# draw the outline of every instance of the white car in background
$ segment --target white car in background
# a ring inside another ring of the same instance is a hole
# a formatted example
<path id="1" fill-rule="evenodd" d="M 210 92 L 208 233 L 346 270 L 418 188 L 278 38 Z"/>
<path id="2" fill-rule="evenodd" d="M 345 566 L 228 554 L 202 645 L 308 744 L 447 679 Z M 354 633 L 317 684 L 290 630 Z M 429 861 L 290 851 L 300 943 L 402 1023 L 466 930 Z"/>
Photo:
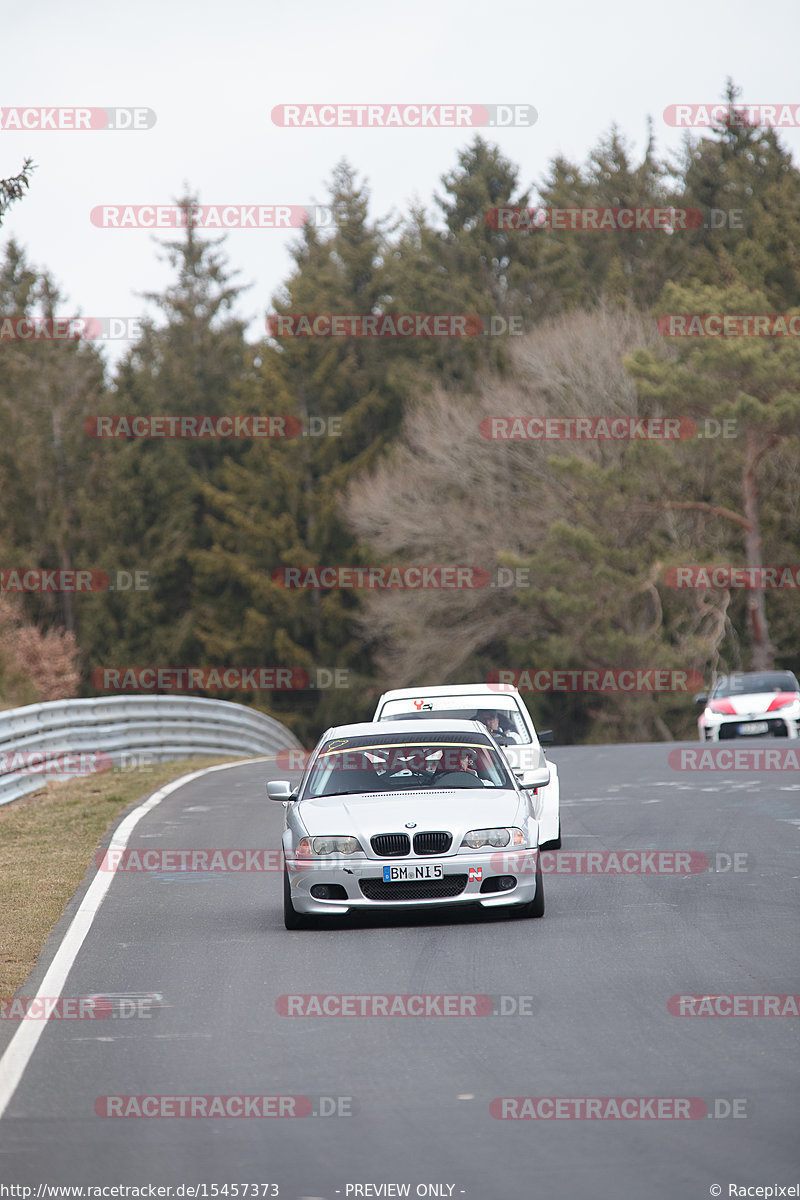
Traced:
<path id="1" fill-rule="evenodd" d="M 454 685 L 411 687 L 387 691 L 379 698 L 373 721 L 443 719 L 480 720 L 489 713 L 497 713 L 499 728 L 489 731 L 501 747 L 517 778 L 527 788 L 545 765 L 550 769 L 550 781 L 546 786 L 534 788 L 531 792 L 540 828 L 540 848 L 545 851 L 561 848 L 560 783 L 556 764 L 546 759 L 541 743 L 552 743 L 552 733 L 546 730 L 538 737 L 530 715 L 517 689 L 511 685 L 464 684 Z"/>
<path id="2" fill-rule="evenodd" d="M 718 678 L 709 695 L 695 696 L 696 703 L 703 705 L 703 711 L 697 720 L 700 741 L 717 741 L 740 737 L 763 736 L 798 738 L 800 726 L 800 684 L 792 671 L 769 671 L 732 674 Z"/>

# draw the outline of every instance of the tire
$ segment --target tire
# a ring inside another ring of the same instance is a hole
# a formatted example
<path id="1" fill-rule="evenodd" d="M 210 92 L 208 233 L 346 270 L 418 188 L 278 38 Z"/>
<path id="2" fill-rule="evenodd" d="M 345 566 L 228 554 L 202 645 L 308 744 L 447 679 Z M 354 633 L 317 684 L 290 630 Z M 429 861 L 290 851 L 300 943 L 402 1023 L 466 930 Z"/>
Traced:
<path id="1" fill-rule="evenodd" d="M 536 894 L 533 900 L 520 906 L 517 910 L 518 916 L 523 919 L 526 918 L 532 918 L 537 919 L 543 917 L 545 912 L 545 900 L 543 886 L 543 879 L 540 859 L 538 859 L 535 878 L 536 884 Z"/>
<path id="2" fill-rule="evenodd" d="M 312 927 L 312 920 L 304 915 L 297 913 L 292 904 L 291 899 L 291 891 L 289 881 L 288 873 L 284 869 L 283 884 L 283 912 L 285 929 L 295 931 Z"/>
<path id="3" fill-rule="evenodd" d="M 559 820 L 557 837 L 546 843 L 544 843 L 540 846 L 540 850 L 556 850 L 561 849 L 562 843 L 562 839 L 561 820 L 559 815 Z"/>

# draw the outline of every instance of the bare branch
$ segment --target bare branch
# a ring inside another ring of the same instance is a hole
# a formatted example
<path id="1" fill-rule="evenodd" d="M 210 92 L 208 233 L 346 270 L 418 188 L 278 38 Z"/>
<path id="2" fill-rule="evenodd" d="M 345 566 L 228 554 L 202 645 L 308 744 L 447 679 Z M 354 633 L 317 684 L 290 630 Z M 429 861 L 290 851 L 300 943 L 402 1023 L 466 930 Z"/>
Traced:
<path id="1" fill-rule="evenodd" d="M 752 528 L 751 523 L 745 518 L 734 511 L 724 507 L 716 506 L 700 501 L 664 501 L 657 505 L 650 506 L 650 508 L 659 511 L 675 510 L 684 511 L 702 511 L 714 516 L 721 516 L 738 524 L 748 531 Z"/>

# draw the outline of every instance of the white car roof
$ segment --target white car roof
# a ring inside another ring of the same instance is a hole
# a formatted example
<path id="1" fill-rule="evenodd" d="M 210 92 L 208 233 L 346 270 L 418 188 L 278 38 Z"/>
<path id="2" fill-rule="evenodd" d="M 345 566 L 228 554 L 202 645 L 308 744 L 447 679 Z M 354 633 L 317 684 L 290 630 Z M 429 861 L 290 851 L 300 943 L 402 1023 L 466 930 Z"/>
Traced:
<path id="1" fill-rule="evenodd" d="M 418 720 L 387 720 L 377 723 L 373 721 L 333 727 L 325 732 L 321 741 L 343 737 L 374 736 L 378 735 L 386 737 L 396 734 L 400 735 L 409 733 L 420 734 L 427 738 L 434 737 L 437 732 L 459 733 L 472 736 L 479 733 L 491 741 L 485 726 L 479 721 L 445 718 L 430 718 L 422 722 Z"/>
<path id="2" fill-rule="evenodd" d="M 381 696 L 381 700 L 387 700 L 409 696 L 451 696 L 482 694 L 489 696 L 497 696 L 501 694 L 519 694 L 515 686 L 508 684 L 498 684 L 474 683 L 476 684 L 438 685 L 417 687 L 411 686 L 387 691 Z"/>

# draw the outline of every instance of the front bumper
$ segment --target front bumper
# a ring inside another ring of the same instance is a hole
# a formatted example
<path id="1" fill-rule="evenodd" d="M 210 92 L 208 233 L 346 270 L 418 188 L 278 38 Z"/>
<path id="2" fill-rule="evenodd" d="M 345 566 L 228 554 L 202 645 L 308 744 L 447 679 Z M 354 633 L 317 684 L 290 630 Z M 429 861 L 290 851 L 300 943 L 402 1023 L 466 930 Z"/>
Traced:
<path id="1" fill-rule="evenodd" d="M 738 738 L 761 737 L 782 737 L 798 739 L 798 719 L 790 717 L 777 716 L 772 712 L 758 715 L 734 715 L 714 718 L 712 722 L 702 717 L 698 723 L 700 741 L 717 741 Z M 740 725 L 766 724 L 767 728 L 756 732 L 740 732 Z"/>
<path id="2" fill-rule="evenodd" d="M 477 904 L 485 908 L 525 904 L 535 899 L 538 849 L 532 848 L 425 857 L 393 858 L 357 858 L 339 861 L 298 859 L 285 853 L 285 864 L 290 886 L 292 906 L 299 913 L 307 915 L 344 914 L 351 910 L 417 909 Z M 398 881 L 384 881 L 384 867 L 406 867 L 410 878 Z M 313 894 L 311 890 L 326 886 L 343 888 L 347 895 L 329 899 Z M 443 866 L 442 880 L 425 879 L 425 869 L 435 864 Z"/>

